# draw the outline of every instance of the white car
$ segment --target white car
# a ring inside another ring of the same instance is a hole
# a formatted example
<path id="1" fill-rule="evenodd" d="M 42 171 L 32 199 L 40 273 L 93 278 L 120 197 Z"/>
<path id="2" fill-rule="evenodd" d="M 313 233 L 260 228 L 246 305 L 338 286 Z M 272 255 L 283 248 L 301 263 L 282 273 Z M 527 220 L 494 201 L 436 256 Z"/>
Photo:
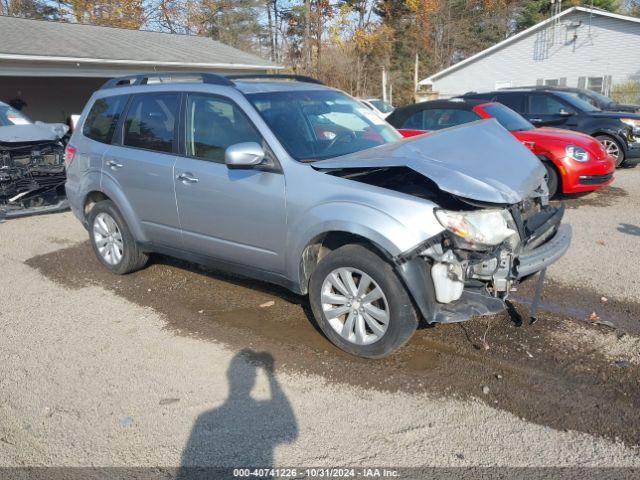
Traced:
<path id="1" fill-rule="evenodd" d="M 395 109 L 392 105 L 385 101 L 377 98 L 359 98 L 358 100 L 383 118 L 385 118 L 391 114 Z"/>

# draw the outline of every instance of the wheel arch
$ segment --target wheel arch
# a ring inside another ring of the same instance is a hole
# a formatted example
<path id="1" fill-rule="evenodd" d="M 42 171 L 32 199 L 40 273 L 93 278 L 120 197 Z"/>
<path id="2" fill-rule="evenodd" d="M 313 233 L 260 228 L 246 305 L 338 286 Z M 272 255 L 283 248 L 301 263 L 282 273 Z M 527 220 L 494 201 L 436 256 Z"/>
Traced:
<path id="1" fill-rule="evenodd" d="M 113 202 L 125 221 L 136 241 L 143 242 L 147 240 L 140 226 L 138 218 L 126 197 L 117 189 L 107 181 L 102 183 L 101 190 L 94 189 L 88 192 L 85 196 L 82 203 L 83 213 L 86 223 L 88 220 L 88 215 L 95 204 L 100 201 L 108 200 Z"/>
<path id="2" fill-rule="evenodd" d="M 561 163 L 555 161 L 547 155 L 541 154 L 537 156 L 543 163 L 551 166 L 556 173 L 558 177 L 558 186 L 557 193 L 564 193 L 565 184 L 564 177 L 562 173 L 559 168 L 558 163 Z"/>
<path id="3" fill-rule="evenodd" d="M 380 256 L 391 263 L 393 256 L 382 246 L 364 235 L 345 230 L 330 230 L 317 235 L 308 241 L 301 254 L 298 269 L 298 281 L 300 293 L 307 294 L 308 290 L 309 281 L 313 272 L 321 260 L 330 252 L 345 245 L 352 244 L 360 244 L 373 251 Z"/>

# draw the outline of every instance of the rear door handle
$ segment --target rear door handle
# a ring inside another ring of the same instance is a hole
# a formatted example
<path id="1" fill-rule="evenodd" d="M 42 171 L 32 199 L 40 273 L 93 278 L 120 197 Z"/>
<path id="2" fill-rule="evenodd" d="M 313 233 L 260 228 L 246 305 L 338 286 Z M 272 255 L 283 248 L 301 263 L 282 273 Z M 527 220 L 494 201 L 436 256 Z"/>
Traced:
<path id="1" fill-rule="evenodd" d="M 123 167 L 124 165 L 117 162 L 113 160 L 109 160 L 105 163 L 112 169 L 115 170 Z"/>
<path id="2" fill-rule="evenodd" d="M 534 118 L 530 119 L 530 122 L 535 123 L 539 123 L 543 122 L 543 119 L 539 118 Z"/>
<path id="3" fill-rule="evenodd" d="M 193 174 L 189 173 L 183 173 L 179 175 L 176 178 L 186 184 L 191 184 L 198 183 L 199 179 L 193 176 Z"/>

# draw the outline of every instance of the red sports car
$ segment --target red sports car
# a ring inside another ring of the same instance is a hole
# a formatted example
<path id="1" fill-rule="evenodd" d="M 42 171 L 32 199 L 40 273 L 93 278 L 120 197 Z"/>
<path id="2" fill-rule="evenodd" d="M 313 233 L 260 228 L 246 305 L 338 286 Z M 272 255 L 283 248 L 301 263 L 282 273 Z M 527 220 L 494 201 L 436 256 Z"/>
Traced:
<path id="1" fill-rule="evenodd" d="M 407 137 L 487 118 L 494 118 L 541 159 L 548 172 L 548 182 L 550 197 L 560 192 L 565 193 L 574 193 L 590 191 L 612 184 L 615 167 L 615 160 L 606 153 L 601 144 L 593 137 L 577 132 L 552 128 L 536 128 L 520 115 L 502 104 L 483 100 L 455 99 L 430 101 L 396 109 L 386 120 Z"/>

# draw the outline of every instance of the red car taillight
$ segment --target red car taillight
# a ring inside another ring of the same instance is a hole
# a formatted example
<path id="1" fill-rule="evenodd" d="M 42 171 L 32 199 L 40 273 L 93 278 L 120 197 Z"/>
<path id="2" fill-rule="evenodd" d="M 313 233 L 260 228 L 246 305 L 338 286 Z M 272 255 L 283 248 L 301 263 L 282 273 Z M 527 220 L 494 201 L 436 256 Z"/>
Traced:
<path id="1" fill-rule="evenodd" d="M 74 157 L 76 153 L 76 148 L 68 144 L 65 149 L 64 156 L 64 160 L 66 168 L 70 167 L 74 159 Z"/>

